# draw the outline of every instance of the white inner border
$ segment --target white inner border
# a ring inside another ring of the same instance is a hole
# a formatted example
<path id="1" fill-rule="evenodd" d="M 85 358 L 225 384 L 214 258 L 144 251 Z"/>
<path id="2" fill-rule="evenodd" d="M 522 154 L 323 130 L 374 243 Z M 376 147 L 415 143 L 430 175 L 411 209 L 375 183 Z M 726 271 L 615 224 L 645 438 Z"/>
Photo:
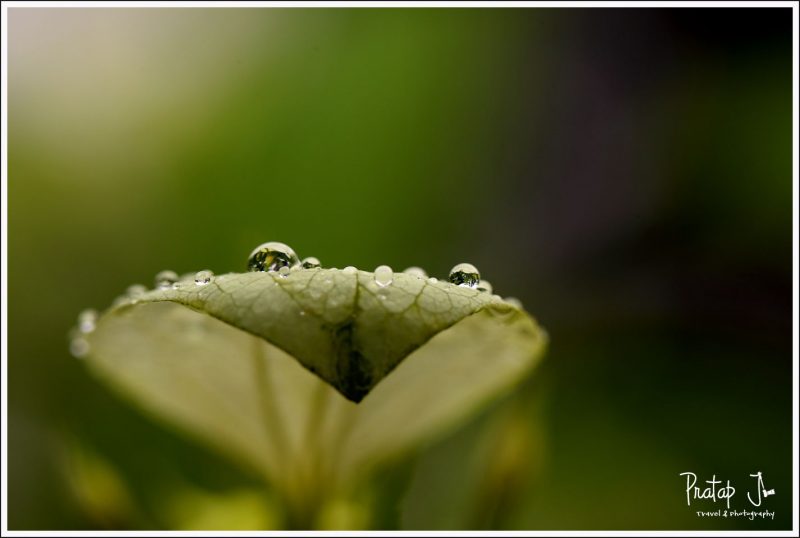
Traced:
<path id="1" fill-rule="evenodd" d="M 2 3 L 2 128 L 1 132 L 2 198 L 0 209 L 2 220 L 2 237 L 0 299 L 2 359 L 2 482 L 0 492 L 2 503 L 0 515 L 2 536 L 186 536 L 412 536 L 710 536 L 798 536 L 798 530 L 798 386 L 798 119 L 798 3 L 789 1 L 649 1 L 545 1 L 541 2 L 485 1 L 365 1 L 361 2 L 333 1 L 207 1 L 164 1 L 142 2 L 126 1 L 74 2 L 25 2 L 10 1 Z M 215 7 L 234 8 L 238 7 L 327 8 L 455 8 L 460 7 L 485 8 L 524 7 L 528 8 L 555 7 L 563 8 L 642 7 L 778 7 L 791 8 L 793 13 L 793 166 L 793 363 L 793 504 L 792 531 L 509 531 L 236 531 L 169 531 L 9 531 L 7 525 L 7 468 L 7 369 L 8 349 L 7 345 L 8 235 L 8 182 L 8 104 L 7 100 L 8 78 L 8 9 L 16 7 L 38 8 L 125 7 L 153 8 L 164 7 Z"/>

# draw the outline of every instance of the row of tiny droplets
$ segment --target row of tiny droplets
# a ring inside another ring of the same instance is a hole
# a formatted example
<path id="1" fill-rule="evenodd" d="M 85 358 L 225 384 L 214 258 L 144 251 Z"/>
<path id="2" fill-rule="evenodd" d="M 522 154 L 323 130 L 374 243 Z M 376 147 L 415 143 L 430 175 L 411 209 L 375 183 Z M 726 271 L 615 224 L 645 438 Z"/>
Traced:
<path id="1" fill-rule="evenodd" d="M 277 242 L 267 242 L 255 248 L 251 253 L 248 259 L 248 270 L 277 272 L 282 277 L 288 277 L 291 272 L 302 268 L 307 269 L 317 268 L 321 266 L 320 261 L 314 257 L 305 258 L 301 261 L 292 248 L 285 244 Z M 474 265 L 467 263 L 460 263 L 453 267 L 449 273 L 448 279 L 450 283 L 488 293 L 492 293 L 492 285 L 487 281 L 481 279 L 479 271 Z M 394 272 L 390 266 L 380 265 L 374 271 L 374 278 L 377 286 L 384 288 L 392 284 Z M 402 272 L 423 279 L 427 279 L 430 284 L 438 281 L 435 277 L 428 277 L 427 273 L 420 267 L 409 267 Z M 517 307 L 522 308 L 520 301 L 510 296 L 504 301 Z M 355 274 L 357 270 L 354 266 L 348 266 L 343 269 L 344 274 Z"/>
<path id="2" fill-rule="evenodd" d="M 301 261 L 293 250 L 287 245 L 277 242 L 267 242 L 255 248 L 248 258 L 248 271 L 277 272 L 279 277 L 286 278 L 291 272 L 303 269 L 314 269 L 322 267 L 320 261 L 314 257 L 307 257 Z M 85 337 L 95 329 L 98 313 L 93 309 L 86 309 L 79 314 L 77 326 L 70 331 L 70 351 L 75 357 L 82 358 L 89 353 L 89 344 Z M 481 279 L 479 271 L 473 264 L 461 263 L 452 268 L 448 276 L 448 281 L 453 284 L 492 294 L 492 285 L 487 281 Z M 177 287 L 182 279 L 174 271 L 166 270 L 158 273 L 155 277 L 155 288 L 166 289 Z M 374 279 L 377 286 L 384 289 L 392 284 L 394 272 L 388 265 L 380 265 L 374 271 Z M 134 300 L 146 292 L 147 288 L 139 283 L 127 288 L 126 293 L 115 300 L 113 306 Z M 434 283 L 439 280 L 434 277 L 429 277 L 423 268 L 414 266 L 405 269 L 403 273 Z M 211 270 L 201 270 L 194 274 L 194 283 L 198 286 L 204 286 L 211 282 L 214 275 Z M 521 302 L 512 296 L 503 300 L 518 308 L 522 308 Z M 348 266 L 343 269 L 344 274 L 355 274 L 357 270 L 354 266 Z M 494 298 L 501 299 L 498 295 Z"/>

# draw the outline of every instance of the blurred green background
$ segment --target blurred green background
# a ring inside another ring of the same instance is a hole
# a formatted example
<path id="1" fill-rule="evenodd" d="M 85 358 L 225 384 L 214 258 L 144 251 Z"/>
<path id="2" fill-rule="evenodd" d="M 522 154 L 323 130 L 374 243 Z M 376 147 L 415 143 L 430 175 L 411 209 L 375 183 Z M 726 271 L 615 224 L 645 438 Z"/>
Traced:
<path id="1" fill-rule="evenodd" d="M 283 523 L 271 491 L 226 460 L 134 408 L 103 387 L 68 352 L 66 334 L 82 308 L 105 308 L 128 284 L 150 282 L 160 269 L 242 271 L 251 248 L 266 240 L 280 240 L 330 266 L 420 265 L 441 278 L 455 262 L 472 261 L 502 296 L 516 295 L 550 332 L 551 351 L 530 380 L 469 423 L 381 472 L 363 494 L 327 514 L 328 526 L 388 528 L 637 529 L 787 529 L 791 520 L 791 9 L 45 9 L 11 8 L 9 18 L 8 514 L 11 529 L 280 527 Z M 715 506 L 705 501 L 687 508 L 681 471 L 709 480 L 713 474 L 738 486 L 731 508 L 745 509 L 751 474 L 759 470 L 776 494 L 763 502 L 776 519 L 697 518 L 694 510 Z"/>

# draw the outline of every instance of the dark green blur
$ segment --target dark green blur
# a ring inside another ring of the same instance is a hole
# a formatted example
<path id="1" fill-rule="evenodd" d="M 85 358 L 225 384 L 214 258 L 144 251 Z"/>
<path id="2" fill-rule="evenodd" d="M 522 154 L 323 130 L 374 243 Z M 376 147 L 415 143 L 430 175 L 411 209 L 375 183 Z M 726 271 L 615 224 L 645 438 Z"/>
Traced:
<path id="1" fill-rule="evenodd" d="M 517 297 L 550 333 L 550 353 L 531 379 L 469 423 L 388 469 L 322 522 L 327 526 L 387 528 L 634 529 L 788 529 L 791 524 L 791 170 L 791 11 L 787 9 L 491 9 L 9 9 L 8 514 L 11 529 L 280 527 L 288 524 L 273 493 L 242 470 L 112 394 L 68 354 L 67 333 L 84 307 L 104 308 L 131 283 L 147 284 L 158 271 L 245 271 L 251 249 L 266 241 L 285 241 L 302 258 L 316 255 L 325 267 L 421 266 L 440 279 L 458 262 L 472 262 L 500 295 Z M 757 470 L 776 493 L 761 506 L 777 513 L 774 520 L 696 517 L 695 510 L 716 509 L 708 500 L 686 505 L 684 471 L 737 486 L 731 508 L 747 508 L 746 492 Z"/>

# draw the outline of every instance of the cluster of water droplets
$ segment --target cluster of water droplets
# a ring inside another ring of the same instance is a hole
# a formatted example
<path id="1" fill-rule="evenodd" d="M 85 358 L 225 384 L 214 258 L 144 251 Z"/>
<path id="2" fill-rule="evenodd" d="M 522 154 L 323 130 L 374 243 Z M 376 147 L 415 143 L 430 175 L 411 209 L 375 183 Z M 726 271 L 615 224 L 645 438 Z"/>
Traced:
<path id="1" fill-rule="evenodd" d="M 275 272 L 281 278 L 288 278 L 292 273 L 302 270 L 322 269 L 320 261 L 317 257 L 306 257 L 301 261 L 293 249 L 284 243 L 276 242 L 268 242 L 260 245 L 253 250 L 248 258 L 247 265 L 249 272 Z M 154 290 L 180 289 L 185 286 L 206 286 L 216 277 L 212 271 L 205 270 L 179 275 L 171 270 L 164 270 L 156 274 L 154 280 Z M 474 265 L 467 263 L 459 263 L 450 270 L 447 280 L 451 284 L 476 290 L 483 293 L 493 294 L 493 287 L 487 280 L 482 280 L 479 271 Z M 85 357 L 89 351 L 89 344 L 86 336 L 94 330 L 98 314 L 94 309 L 87 309 L 79 315 L 77 326 L 70 333 L 70 350 L 75 357 Z M 380 297 L 385 299 L 391 286 L 395 280 L 395 274 L 392 268 L 387 265 L 381 265 L 374 269 L 374 282 Z M 135 304 L 148 290 L 144 285 L 135 284 L 128 287 L 125 293 L 116 299 L 112 306 L 119 306 L 123 304 Z M 419 267 L 414 266 L 403 269 L 403 274 L 425 280 L 431 285 L 440 281 L 435 277 L 429 277 L 425 270 Z M 503 301 L 518 308 L 522 308 L 521 302 L 517 298 L 509 297 Z M 341 272 L 347 275 L 355 275 L 359 271 L 353 266 L 347 266 Z M 499 296 L 493 295 L 495 299 L 502 300 Z M 330 283 L 330 276 L 325 283 Z"/>
<path id="2" fill-rule="evenodd" d="M 268 242 L 260 245 L 252 251 L 248 259 L 247 266 L 250 271 L 265 272 L 277 272 L 279 277 L 286 278 L 292 273 L 302 269 L 316 269 L 321 268 L 321 262 L 315 257 L 307 257 L 301 261 L 293 249 L 284 243 L 276 242 Z M 474 265 L 467 263 L 459 263 L 450 270 L 447 281 L 458 286 L 474 289 L 480 292 L 493 294 L 493 286 L 486 280 L 481 279 L 480 273 Z M 374 282 L 378 290 L 379 295 L 385 298 L 389 287 L 394 281 L 394 271 L 388 265 L 380 265 L 374 271 Z M 403 274 L 426 280 L 431 284 L 438 282 L 437 277 L 428 277 L 426 271 L 419 267 L 414 266 L 404 269 Z M 357 274 L 357 268 L 353 266 L 347 266 L 341 271 L 348 276 Z M 519 300 L 509 297 L 506 302 L 521 308 Z M 499 296 L 494 295 L 495 299 L 502 300 Z"/>
<path id="3" fill-rule="evenodd" d="M 77 358 L 83 358 L 89 353 L 90 347 L 87 336 L 95 330 L 98 316 L 97 310 L 91 309 L 86 309 L 80 313 L 77 320 L 77 325 L 69 332 L 70 340 L 70 345 L 69 347 L 71 354 Z"/>
<path id="4" fill-rule="evenodd" d="M 276 272 L 280 278 L 288 278 L 291 273 L 304 269 L 321 269 L 321 262 L 315 257 L 307 257 L 301 261 L 293 249 L 284 243 L 276 242 L 268 242 L 260 245 L 253 250 L 248 259 L 247 266 L 250 271 L 269 272 Z M 467 263 L 459 263 L 451 269 L 448 275 L 447 282 L 462 287 L 473 289 L 482 293 L 493 294 L 493 287 L 489 281 L 482 279 L 479 271 L 474 265 Z M 395 272 L 387 265 L 382 265 L 375 268 L 373 272 L 374 284 L 377 289 L 378 296 L 385 300 L 389 289 L 395 279 Z M 435 277 L 429 277 L 426 271 L 420 267 L 412 266 L 403 270 L 403 274 L 426 280 L 430 284 L 434 284 L 440 281 Z M 498 295 L 491 295 L 494 299 L 501 300 L 518 308 L 522 308 L 520 301 L 512 297 L 503 299 Z M 353 266 L 347 266 L 341 272 L 346 275 L 355 275 L 359 271 Z"/>

